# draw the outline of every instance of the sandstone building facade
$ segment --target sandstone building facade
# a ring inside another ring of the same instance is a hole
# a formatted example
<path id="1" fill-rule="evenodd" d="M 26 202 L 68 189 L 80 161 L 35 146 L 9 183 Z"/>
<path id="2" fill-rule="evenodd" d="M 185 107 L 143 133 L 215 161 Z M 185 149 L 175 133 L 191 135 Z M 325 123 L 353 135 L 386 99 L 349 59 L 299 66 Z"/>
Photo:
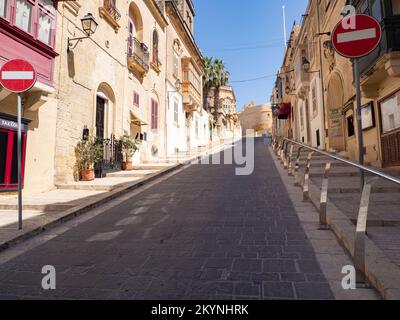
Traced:
<path id="1" fill-rule="evenodd" d="M 320 1 L 310 0 L 302 24 L 294 27 L 286 55 L 293 58 L 285 60 L 280 73 L 271 100 L 274 105 L 280 107 L 276 114 L 275 123 L 276 132 L 281 135 L 289 136 L 314 146 L 338 152 L 354 160 L 358 159 L 358 124 L 352 61 L 337 54 L 333 48 L 329 34 L 346 13 L 344 8 L 347 4 L 353 6 L 357 12 L 371 15 L 380 22 L 383 30 L 383 37 L 377 49 L 366 57 L 360 59 L 362 100 L 362 127 L 365 149 L 365 158 L 369 164 L 380 167 L 400 166 L 400 101 L 399 97 L 400 85 L 400 44 L 398 34 L 400 27 L 400 16 L 399 1 L 393 0 L 376 1 L 372 0 L 358 0 Z M 289 103 L 291 109 L 286 119 L 278 119 L 284 103 Z"/>
<path id="2" fill-rule="evenodd" d="M 95 136 L 103 141 L 105 170 L 117 169 L 113 160 L 116 154 L 117 141 L 124 135 L 140 140 L 140 150 L 135 154 L 134 164 L 150 162 L 198 147 L 208 145 L 211 138 L 210 114 L 203 107 L 203 69 L 202 56 L 194 38 L 194 25 L 195 9 L 191 0 L 88 0 L 64 1 L 42 0 L 2 0 L 0 4 L 0 65 L 11 59 L 19 58 L 31 61 L 38 72 L 38 81 L 34 88 L 23 95 L 24 149 L 24 192 L 37 193 L 55 188 L 59 184 L 73 183 L 77 178 L 75 147 L 80 139 L 85 135 Z M 0 87 L 0 191 L 14 191 L 16 187 L 16 97 Z M 81 18 L 92 15 L 97 25 L 95 32 L 89 36 L 83 30 Z M 102 169 L 96 175 L 102 176 Z"/>

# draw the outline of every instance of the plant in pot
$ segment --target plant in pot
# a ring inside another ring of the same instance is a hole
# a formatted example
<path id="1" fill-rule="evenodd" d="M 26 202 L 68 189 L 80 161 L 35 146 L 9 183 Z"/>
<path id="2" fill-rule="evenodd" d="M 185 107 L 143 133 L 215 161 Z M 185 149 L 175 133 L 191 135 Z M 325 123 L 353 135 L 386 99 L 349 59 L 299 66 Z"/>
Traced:
<path id="1" fill-rule="evenodd" d="M 135 153 L 139 150 L 139 146 L 140 142 L 137 140 L 133 139 L 129 136 L 128 135 L 124 135 L 120 140 L 121 145 L 122 157 L 122 164 L 121 169 L 125 171 L 126 170 L 133 170 L 132 160 Z"/>
<path id="2" fill-rule="evenodd" d="M 94 180 L 95 176 L 94 171 L 95 165 L 99 163 L 103 160 L 103 145 L 97 138 L 93 137 L 86 137 L 81 140 L 77 145 L 75 149 L 77 164 L 79 171 L 80 181 L 90 181 Z"/>

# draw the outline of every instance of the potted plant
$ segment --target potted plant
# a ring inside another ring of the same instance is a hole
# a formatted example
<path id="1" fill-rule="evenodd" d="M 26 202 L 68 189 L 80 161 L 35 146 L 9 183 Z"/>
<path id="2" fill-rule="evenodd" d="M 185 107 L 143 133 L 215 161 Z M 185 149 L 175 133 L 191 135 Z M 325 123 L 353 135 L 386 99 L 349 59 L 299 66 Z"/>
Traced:
<path id="1" fill-rule="evenodd" d="M 94 170 L 95 165 L 103 160 L 103 146 L 97 138 L 91 137 L 86 137 L 81 140 L 77 145 L 75 149 L 77 164 L 79 171 L 80 181 L 91 181 L 95 179 Z"/>
<path id="2" fill-rule="evenodd" d="M 122 164 L 121 169 L 125 171 L 126 170 L 133 170 L 132 161 L 133 155 L 134 157 L 135 152 L 139 150 L 139 146 L 137 146 L 141 143 L 137 140 L 133 139 L 129 136 L 127 135 L 123 135 L 120 140 L 122 155 Z"/>

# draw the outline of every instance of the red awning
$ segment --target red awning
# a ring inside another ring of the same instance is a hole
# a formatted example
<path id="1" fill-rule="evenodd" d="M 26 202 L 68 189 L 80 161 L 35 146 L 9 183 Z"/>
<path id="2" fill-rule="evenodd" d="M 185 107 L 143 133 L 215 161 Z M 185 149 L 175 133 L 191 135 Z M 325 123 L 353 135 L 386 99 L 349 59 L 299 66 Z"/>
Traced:
<path id="1" fill-rule="evenodd" d="M 287 120 L 291 114 L 291 103 L 282 103 L 281 107 L 279 111 L 278 119 L 285 120 Z"/>

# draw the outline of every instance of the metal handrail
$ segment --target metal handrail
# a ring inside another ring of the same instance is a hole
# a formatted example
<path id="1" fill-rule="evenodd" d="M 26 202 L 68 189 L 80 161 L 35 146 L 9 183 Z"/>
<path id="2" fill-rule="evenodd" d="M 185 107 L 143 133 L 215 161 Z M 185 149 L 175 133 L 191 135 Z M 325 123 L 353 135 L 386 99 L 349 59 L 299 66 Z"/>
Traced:
<path id="1" fill-rule="evenodd" d="M 362 192 L 360 205 L 358 214 L 354 244 L 353 260 L 356 271 L 356 278 L 357 284 L 364 285 L 366 276 L 366 236 L 368 217 L 369 202 L 373 184 L 377 181 L 379 177 L 394 183 L 400 184 L 400 179 L 372 168 L 361 165 L 353 161 L 331 154 L 327 152 L 287 138 L 274 136 L 272 145 L 273 149 L 279 158 L 286 164 L 289 156 L 291 159 L 293 150 L 288 154 L 288 147 L 290 144 L 299 146 L 295 170 L 295 185 L 301 185 L 297 176 L 301 151 L 304 147 L 311 151 L 307 157 L 303 189 L 303 198 L 305 202 L 311 200 L 309 192 L 309 183 L 311 160 L 313 154 L 317 153 L 360 169 L 361 177 L 366 171 L 376 176 L 368 181 L 361 180 L 363 184 L 361 187 Z M 320 203 L 319 209 L 321 230 L 328 228 L 327 209 L 329 180 L 329 172 L 331 168 L 331 163 L 327 162 L 325 169 L 321 188 Z"/>
<path id="2" fill-rule="evenodd" d="M 354 161 L 346 159 L 343 158 L 332 154 L 325 151 L 296 141 L 291 139 L 281 137 L 277 137 L 289 142 L 323 155 L 338 161 L 340 161 L 355 167 L 366 172 L 371 173 L 385 179 L 400 185 L 400 179 L 388 174 L 382 172 L 373 168 L 362 165 L 359 164 Z"/>

